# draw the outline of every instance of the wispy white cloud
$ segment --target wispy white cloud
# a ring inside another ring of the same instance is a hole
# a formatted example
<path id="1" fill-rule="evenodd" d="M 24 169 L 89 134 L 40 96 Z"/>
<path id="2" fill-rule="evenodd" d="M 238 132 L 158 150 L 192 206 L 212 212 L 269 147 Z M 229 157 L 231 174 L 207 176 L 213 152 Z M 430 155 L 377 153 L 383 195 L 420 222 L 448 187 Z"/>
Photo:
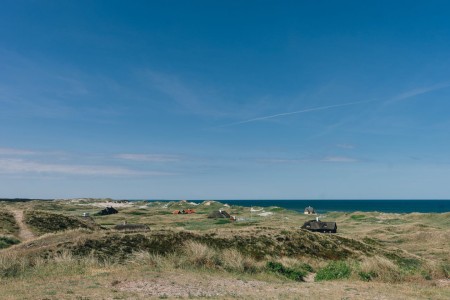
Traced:
<path id="1" fill-rule="evenodd" d="M 125 153 L 123 154 L 119 154 L 115 156 L 117 158 L 127 160 L 137 161 L 154 162 L 171 162 L 180 161 L 180 157 L 176 155 L 162 154 L 139 154 Z"/>
<path id="2" fill-rule="evenodd" d="M 153 71 L 148 71 L 147 74 L 153 87 L 160 92 L 168 96 L 182 106 L 186 108 L 193 109 L 197 109 L 201 106 L 199 98 L 189 87 L 176 76 Z"/>
<path id="3" fill-rule="evenodd" d="M 425 87 L 416 88 L 402 93 L 398 95 L 392 99 L 388 101 L 388 103 L 392 103 L 404 100 L 435 91 L 443 89 L 450 87 L 450 82 L 444 82 L 446 83 L 441 83 Z"/>
<path id="4" fill-rule="evenodd" d="M 33 155 L 38 153 L 34 151 L 20 149 L 8 148 L 1 148 L 0 146 L 0 155 L 16 156 L 20 156 Z"/>
<path id="5" fill-rule="evenodd" d="M 156 176 L 173 175 L 172 173 L 149 171 L 141 171 L 118 167 L 97 165 L 80 165 L 60 164 L 46 163 L 20 159 L 0 159 L 0 173 L 7 174 L 28 174 L 32 173 L 55 174 L 78 175 L 84 175 L 119 176 Z"/>
<path id="6" fill-rule="evenodd" d="M 321 159 L 321 161 L 326 162 L 333 162 L 344 163 L 348 163 L 357 162 L 358 160 L 354 158 L 341 156 L 328 156 Z"/>
<path id="7" fill-rule="evenodd" d="M 265 120 L 275 118 L 282 117 L 290 115 L 299 114 L 317 111 L 325 110 L 342 107 L 361 104 L 365 103 L 374 102 L 371 100 L 368 100 L 364 101 L 360 101 L 344 103 L 333 105 L 323 106 L 306 109 L 289 112 L 282 113 L 254 118 L 242 121 L 225 124 L 217 127 L 226 127 L 239 125 L 252 122 Z"/>
<path id="8" fill-rule="evenodd" d="M 257 99 L 249 99 L 246 103 L 230 101 L 230 98 L 236 98 L 232 95 L 223 96 L 223 89 L 218 89 L 205 82 L 199 82 L 197 79 L 187 78 L 179 74 L 166 73 L 153 70 L 145 70 L 138 74 L 144 79 L 145 87 L 160 93 L 170 100 L 168 103 L 173 105 L 172 110 L 178 113 L 186 113 L 217 118 L 220 117 L 229 117 L 239 115 L 244 116 L 248 116 L 247 105 L 252 107 L 256 105 L 262 107 L 266 106 L 264 97 L 257 97 Z M 250 111 L 254 112 L 254 108 Z"/>

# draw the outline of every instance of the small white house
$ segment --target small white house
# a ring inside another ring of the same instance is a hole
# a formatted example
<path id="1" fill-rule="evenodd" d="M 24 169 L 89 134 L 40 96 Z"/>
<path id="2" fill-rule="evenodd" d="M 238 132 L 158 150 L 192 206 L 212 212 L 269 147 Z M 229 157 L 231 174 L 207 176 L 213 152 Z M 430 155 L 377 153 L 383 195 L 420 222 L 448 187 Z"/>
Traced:
<path id="1" fill-rule="evenodd" d="M 305 214 L 307 215 L 316 214 L 316 213 L 313 207 L 309 206 L 305 208 L 304 213 Z"/>

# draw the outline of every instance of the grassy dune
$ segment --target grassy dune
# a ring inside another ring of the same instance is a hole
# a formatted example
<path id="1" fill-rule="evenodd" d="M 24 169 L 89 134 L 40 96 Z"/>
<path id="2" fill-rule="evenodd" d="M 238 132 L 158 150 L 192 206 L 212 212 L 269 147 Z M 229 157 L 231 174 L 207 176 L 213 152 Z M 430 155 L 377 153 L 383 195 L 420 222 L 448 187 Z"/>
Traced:
<path id="1" fill-rule="evenodd" d="M 185 297 L 240 298 L 295 298 L 295 294 L 319 297 L 366 299 L 375 298 L 400 299 L 419 298 L 448 299 L 450 295 L 449 279 L 450 275 L 449 245 L 450 214 L 387 214 L 374 212 L 330 213 L 324 219 L 337 221 L 339 233 L 334 235 L 313 233 L 298 229 L 300 225 L 311 217 L 274 207 L 263 210 L 272 214 L 261 216 L 245 207 L 224 207 L 222 203 L 213 202 L 195 206 L 186 202 L 117 204 L 118 214 L 106 216 L 93 216 L 92 220 L 80 217 L 84 211 L 92 215 L 109 201 L 34 201 L 26 203 L 0 203 L 0 208 L 25 211 L 25 222 L 39 237 L 0 250 L 0 290 L 7 299 L 60 299 L 133 299 Z M 121 232 L 114 230 L 112 226 L 124 222 L 149 225 L 149 231 Z M 222 219 L 207 219 L 208 212 L 222 208 L 239 218 L 240 222 L 226 222 Z M 198 213 L 190 215 L 172 215 L 172 210 L 192 208 Z M 217 284 L 213 286 L 205 283 L 205 278 Z M 33 286 L 34 293 L 30 293 L 28 286 Z M 10 234 L 19 234 L 15 228 Z"/>

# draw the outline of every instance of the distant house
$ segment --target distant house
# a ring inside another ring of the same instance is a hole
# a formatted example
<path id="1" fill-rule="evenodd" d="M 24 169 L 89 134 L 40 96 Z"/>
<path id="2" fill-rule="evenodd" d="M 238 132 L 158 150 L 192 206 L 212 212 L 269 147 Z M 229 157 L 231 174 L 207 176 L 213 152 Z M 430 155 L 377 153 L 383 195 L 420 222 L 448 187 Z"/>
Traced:
<path id="1" fill-rule="evenodd" d="M 312 220 L 305 222 L 301 228 L 304 229 L 314 232 L 331 233 L 337 233 L 337 226 L 336 222 L 323 222 L 319 220 L 315 219 L 317 220 Z"/>
<path id="2" fill-rule="evenodd" d="M 116 214 L 119 212 L 111 206 L 112 207 L 107 207 L 96 214 L 101 215 L 105 215 Z"/>
<path id="3" fill-rule="evenodd" d="M 214 211 L 209 214 L 208 213 L 208 218 L 225 218 L 229 219 L 231 217 L 230 214 L 223 210 L 216 210 L 218 211 Z"/>
<path id="4" fill-rule="evenodd" d="M 304 213 L 305 214 L 309 215 L 312 214 L 316 214 L 316 213 L 313 207 L 309 206 L 305 208 Z"/>

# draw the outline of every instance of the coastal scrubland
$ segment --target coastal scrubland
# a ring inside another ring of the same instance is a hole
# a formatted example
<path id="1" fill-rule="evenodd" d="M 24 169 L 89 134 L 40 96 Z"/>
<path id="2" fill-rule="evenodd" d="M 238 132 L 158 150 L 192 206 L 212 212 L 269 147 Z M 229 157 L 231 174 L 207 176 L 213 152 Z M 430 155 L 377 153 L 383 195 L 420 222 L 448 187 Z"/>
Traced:
<path id="1" fill-rule="evenodd" d="M 213 201 L 206 201 L 198 205 L 185 201 L 163 202 L 116 202 L 106 199 L 74 199 L 57 201 L 0 202 L 0 291 L 4 299 L 125 299 L 180 298 L 305 299 L 312 298 L 353 299 L 450 299 L 450 213 L 432 214 L 391 214 L 375 212 L 333 212 L 321 217 L 325 220 L 337 221 L 338 234 L 314 233 L 300 229 L 301 224 L 315 217 L 276 207 L 254 208 L 227 205 Z M 236 216 L 237 220 L 207 218 L 209 213 L 220 209 Z M 145 225 L 146 229 L 116 230 L 115 225 L 124 223 Z M 102 208 L 113 205 L 120 213 L 109 215 L 97 215 Z M 195 209 L 195 214 L 171 214 L 175 210 Z M 21 230 L 28 230 L 32 233 L 24 239 Z"/>

